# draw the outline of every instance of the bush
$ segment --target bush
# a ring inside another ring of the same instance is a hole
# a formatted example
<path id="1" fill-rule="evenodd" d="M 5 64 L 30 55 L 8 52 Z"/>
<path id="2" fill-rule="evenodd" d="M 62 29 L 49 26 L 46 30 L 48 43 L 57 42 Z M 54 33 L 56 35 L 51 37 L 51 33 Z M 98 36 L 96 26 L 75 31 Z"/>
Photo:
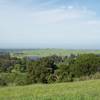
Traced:
<path id="1" fill-rule="evenodd" d="M 92 78 L 89 76 L 83 76 L 79 78 L 79 82 L 80 81 L 90 80 Z"/>
<path id="2" fill-rule="evenodd" d="M 13 73 L 0 73 L 0 77 L 5 80 L 6 80 L 6 81 L 8 85 L 14 83 L 15 78 L 16 80 L 17 74 Z"/>
<path id="3" fill-rule="evenodd" d="M 18 74 L 14 82 L 16 86 L 17 85 L 21 85 L 22 86 L 27 84 L 27 75 L 23 73 L 19 73 L 21 74 Z"/>
<path id="4" fill-rule="evenodd" d="M 26 83 L 26 73 L 0 73 L 0 77 L 2 78 L 2 81 L 6 80 L 7 85 L 25 85 Z"/>
<path id="5" fill-rule="evenodd" d="M 98 72 L 93 75 L 91 75 L 91 79 L 100 79 L 100 72 Z"/>
<path id="6" fill-rule="evenodd" d="M 0 86 L 7 86 L 7 84 L 5 80 L 1 78 L 0 79 Z"/>
<path id="7" fill-rule="evenodd" d="M 73 77 L 72 73 L 70 69 L 70 66 L 62 63 L 63 64 L 59 64 L 59 68 L 56 72 L 58 79 L 57 81 L 60 82 L 72 82 L 73 81 Z"/>

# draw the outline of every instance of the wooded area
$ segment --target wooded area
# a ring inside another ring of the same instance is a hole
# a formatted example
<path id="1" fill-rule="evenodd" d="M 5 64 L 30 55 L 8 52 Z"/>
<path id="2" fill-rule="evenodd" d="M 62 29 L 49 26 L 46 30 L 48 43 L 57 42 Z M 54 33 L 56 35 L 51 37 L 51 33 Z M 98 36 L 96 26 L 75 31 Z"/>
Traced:
<path id="1" fill-rule="evenodd" d="M 70 56 L 63 56 L 65 57 L 55 55 L 44 57 L 39 57 L 35 59 L 32 59 L 32 57 L 22 57 L 24 58 L 11 57 L 9 53 L 4 53 L 0 54 L 0 84 L 1 86 L 8 85 L 25 85 L 37 83 L 45 83 L 45 84 L 49 83 L 66 82 L 70 82 L 83 80 L 94 79 L 100 78 L 100 73 L 99 75 L 100 69 L 100 55 L 92 54 L 82 54 L 78 55 L 70 54 Z"/>

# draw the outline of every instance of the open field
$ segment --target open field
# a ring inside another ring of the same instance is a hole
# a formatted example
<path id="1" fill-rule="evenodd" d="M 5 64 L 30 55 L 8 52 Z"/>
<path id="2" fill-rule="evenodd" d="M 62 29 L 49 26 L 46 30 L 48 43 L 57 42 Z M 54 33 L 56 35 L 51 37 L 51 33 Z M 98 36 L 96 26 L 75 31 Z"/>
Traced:
<path id="1" fill-rule="evenodd" d="M 84 54 L 84 53 L 94 53 L 94 54 L 100 54 L 100 50 L 33 49 L 33 50 L 32 49 L 29 49 L 29 50 L 18 50 L 18 53 L 16 49 L 15 51 L 11 52 L 11 54 L 12 56 L 17 56 L 17 57 L 24 57 L 24 56 L 39 56 L 39 57 L 43 57 L 44 56 L 45 57 L 45 56 L 58 55 L 58 56 L 66 56 L 66 55 L 75 54 L 77 55 L 77 54 Z M 15 51 L 16 51 L 16 52 Z M 16 52 L 17 52 L 17 53 Z"/>
<path id="2" fill-rule="evenodd" d="M 0 100 L 100 100 L 100 80 L 92 80 L 88 81 L 79 82 L 69 83 L 61 83 L 45 85 L 39 84 L 35 85 L 25 86 L 9 87 L 1 87 L 0 90 Z"/>

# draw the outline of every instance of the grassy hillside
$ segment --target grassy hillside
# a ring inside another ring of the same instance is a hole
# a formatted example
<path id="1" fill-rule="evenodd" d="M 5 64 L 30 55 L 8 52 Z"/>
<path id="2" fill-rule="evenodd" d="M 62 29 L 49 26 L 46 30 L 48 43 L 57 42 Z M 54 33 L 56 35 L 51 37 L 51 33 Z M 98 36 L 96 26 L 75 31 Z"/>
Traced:
<path id="1" fill-rule="evenodd" d="M 42 85 L 42 84 L 26 86 L 10 87 L 1 87 L 0 90 L 0 100 L 100 100 L 100 80 L 93 80 L 89 81 L 78 82 L 70 83 L 64 83 L 56 84 Z"/>

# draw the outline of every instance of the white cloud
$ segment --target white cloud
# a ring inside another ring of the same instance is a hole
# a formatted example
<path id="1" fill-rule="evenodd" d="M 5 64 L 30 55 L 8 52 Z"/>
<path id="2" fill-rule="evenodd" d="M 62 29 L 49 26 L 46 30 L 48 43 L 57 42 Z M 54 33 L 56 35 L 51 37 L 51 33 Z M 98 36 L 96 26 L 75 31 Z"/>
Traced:
<path id="1" fill-rule="evenodd" d="M 69 4 L 68 9 L 73 9 L 75 7 L 71 5 L 70 6 Z"/>
<path id="2" fill-rule="evenodd" d="M 0 36 L 0 41 L 1 43 L 5 42 L 10 44 L 11 43 L 34 43 L 43 43 L 54 44 L 55 42 L 55 46 L 57 44 L 78 44 L 78 45 L 82 43 L 83 44 L 90 44 L 94 43 L 94 45 L 97 41 L 98 40 L 100 44 L 100 34 L 99 36 L 100 30 L 100 20 L 98 19 L 97 18 L 96 12 L 88 9 L 86 7 L 80 8 L 76 8 L 72 5 L 69 5 L 69 7 L 63 6 L 63 7 L 61 6 L 57 8 L 52 9 L 36 10 L 32 10 L 26 8 L 22 8 L 18 6 L 13 6 L 9 5 L 5 6 L 2 5 L 2 7 L 0 7 L 0 25 L 1 29 Z"/>
<path id="3" fill-rule="evenodd" d="M 57 23 L 62 21 L 69 20 L 69 19 L 72 20 L 78 20 L 82 19 L 82 20 L 86 19 L 90 19 L 96 17 L 96 13 L 93 11 L 87 9 L 83 10 L 85 9 L 74 9 L 76 8 L 72 9 L 73 7 L 71 6 L 69 6 L 71 9 L 65 9 L 65 7 L 62 7 L 54 9 L 49 9 L 41 11 L 31 12 L 34 14 L 32 14 L 34 22 L 40 24 L 38 23 L 42 24 L 47 23 L 45 24 L 52 23 L 56 23 L 57 21 Z"/>

